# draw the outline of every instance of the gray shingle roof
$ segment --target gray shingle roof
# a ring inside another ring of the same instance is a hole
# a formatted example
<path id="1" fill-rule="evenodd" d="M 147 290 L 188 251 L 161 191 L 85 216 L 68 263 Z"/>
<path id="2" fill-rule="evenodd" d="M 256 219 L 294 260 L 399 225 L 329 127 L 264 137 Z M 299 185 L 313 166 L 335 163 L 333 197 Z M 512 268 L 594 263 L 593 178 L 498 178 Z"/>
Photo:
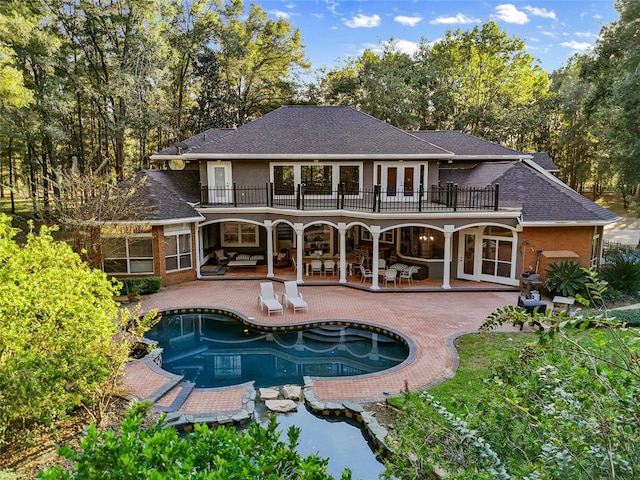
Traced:
<path id="1" fill-rule="evenodd" d="M 409 132 L 425 141 L 429 142 L 456 154 L 460 156 L 498 156 L 521 157 L 526 154 L 517 150 L 505 147 L 462 132 L 456 131 L 422 130 Z"/>
<path id="2" fill-rule="evenodd" d="M 137 193 L 145 210 L 145 220 L 157 222 L 202 217 L 199 213 L 189 205 L 200 201 L 199 180 L 199 170 L 176 171 L 164 170 L 143 170 L 137 174 L 137 179 L 147 177 Z"/>
<path id="3" fill-rule="evenodd" d="M 472 169 L 440 169 L 440 181 L 456 183 L 461 186 L 484 186 L 494 184 L 500 184 L 500 207 L 522 207 L 523 222 L 610 222 L 617 218 L 616 214 L 596 204 L 568 187 L 564 184 L 537 171 L 521 162 L 480 163 Z"/>
<path id="4" fill-rule="evenodd" d="M 286 106 L 273 111 L 227 134 L 189 150 L 189 153 L 241 155 L 357 155 L 400 155 L 449 156 L 449 152 L 351 107 L 343 106 Z"/>
<path id="5" fill-rule="evenodd" d="M 544 152 L 538 152 L 532 154 L 533 156 L 532 160 L 537 164 L 546 170 L 552 172 L 558 172 L 560 169 L 556 165 L 548 153 Z"/>
<path id="6" fill-rule="evenodd" d="M 233 129 L 224 129 L 212 128 L 191 137 L 181 142 L 177 142 L 173 145 L 157 153 L 158 156 L 171 155 L 179 155 L 177 144 L 183 144 L 186 148 L 180 153 L 186 153 L 206 143 L 221 137 L 233 131 Z"/>

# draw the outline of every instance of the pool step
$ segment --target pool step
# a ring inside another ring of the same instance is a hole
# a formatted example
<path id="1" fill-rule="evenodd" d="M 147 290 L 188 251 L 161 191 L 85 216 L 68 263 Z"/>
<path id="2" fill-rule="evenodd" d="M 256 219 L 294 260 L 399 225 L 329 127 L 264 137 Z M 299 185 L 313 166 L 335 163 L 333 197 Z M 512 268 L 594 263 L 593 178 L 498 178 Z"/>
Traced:
<path id="1" fill-rule="evenodd" d="M 156 409 L 163 412 L 171 412 L 179 410 L 185 402 L 195 387 L 195 383 L 187 381 L 182 381 L 166 393 L 155 405 Z"/>

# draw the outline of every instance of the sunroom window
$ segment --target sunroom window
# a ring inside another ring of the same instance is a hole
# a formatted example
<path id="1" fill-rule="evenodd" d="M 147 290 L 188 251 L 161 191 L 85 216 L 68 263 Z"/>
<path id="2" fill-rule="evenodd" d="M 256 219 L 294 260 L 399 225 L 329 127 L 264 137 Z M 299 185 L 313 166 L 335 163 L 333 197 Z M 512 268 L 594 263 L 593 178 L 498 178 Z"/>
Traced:
<path id="1" fill-rule="evenodd" d="M 106 273 L 115 274 L 143 274 L 154 273 L 153 256 L 153 249 L 152 236 L 130 236 L 126 237 L 112 236 L 102 236 L 103 269 Z"/>

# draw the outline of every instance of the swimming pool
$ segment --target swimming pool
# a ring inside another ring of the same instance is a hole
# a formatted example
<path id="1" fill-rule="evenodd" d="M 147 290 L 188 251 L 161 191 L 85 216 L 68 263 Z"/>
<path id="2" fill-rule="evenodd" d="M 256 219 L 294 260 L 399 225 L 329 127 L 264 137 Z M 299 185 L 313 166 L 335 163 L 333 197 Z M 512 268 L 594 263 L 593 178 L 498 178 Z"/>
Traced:
<path id="1" fill-rule="evenodd" d="M 220 387 L 254 381 L 256 387 L 302 383 L 302 376 L 325 377 L 336 377 L 365 375 L 393 368 L 405 361 L 409 354 L 408 342 L 393 332 L 381 330 L 380 327 L 339 320 L 313 322 L 304 325 L 272 326 L 253 324 L 234 312 L 218 311 L 189 312 L 171 311 L 162 313 L 162 319 L 145 336 L 156 341 L 163 350 L 163 369 L 181 375 L 199 387 Z"/>

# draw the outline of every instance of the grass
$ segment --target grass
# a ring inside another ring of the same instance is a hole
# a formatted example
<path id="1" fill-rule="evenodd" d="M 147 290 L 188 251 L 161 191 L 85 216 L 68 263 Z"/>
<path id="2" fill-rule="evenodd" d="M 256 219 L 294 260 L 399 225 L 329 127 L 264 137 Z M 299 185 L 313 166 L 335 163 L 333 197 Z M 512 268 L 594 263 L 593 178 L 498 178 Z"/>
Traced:
<path id="1" fill-rule="evenodd" d="M 427 391 L 446 406 L 455 401 L 470 403 L 476 398 L 478 393 L 483 387 L 484 379 L 488 377 L 491 365 L 497 361 L 510 358 L 517 346 L 537 341 L 537 333 L 529 332 L 511 332 L 507 333 L 496 332 L 488 334 L 471 334 L 462 336 L 456 339 L 455 344 L 459 354 L 460 364 L 453 378 Z M 402 409 L 406 402 L 417 401 L 417 394 L 409 394 L 405 396 L 390 398 L 389 403 Z"/>
<path id="2" fill-rule="evenodd" d="M 32 217 L 32 203 L 31 199 L 25 198 L 14 198 L 15 212 L 16 215 L 27 217 Z M 0 213 L 11 214 L 11 199 L 7 196 L 0 199 Z"/>

